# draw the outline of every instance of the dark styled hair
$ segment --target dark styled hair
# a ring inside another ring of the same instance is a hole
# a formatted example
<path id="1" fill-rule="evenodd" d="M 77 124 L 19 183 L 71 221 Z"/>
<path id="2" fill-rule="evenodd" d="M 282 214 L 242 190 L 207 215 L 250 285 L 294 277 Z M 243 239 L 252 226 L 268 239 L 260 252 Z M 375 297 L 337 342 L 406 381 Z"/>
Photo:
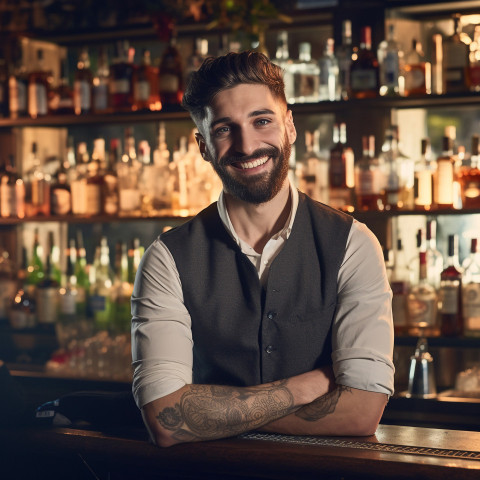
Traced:
<path id="1" fill-rule="evenodd" d="M 245 51 L 240 53 L 231 53 L 218 57 L 210 57 L 205 60 L 198 71 L 191 73 L 182 102 L 182 106 L 189 111 L 193 119 L 203 119 L 205 115 L 205 110 L 215 95 L 221 91 L 234 87 L 240 84 L 263 84 L 269 89 L 273 96 L 287 104 L 285 94 L 285 88 L 282 69 L 270 61 L 264 54 L 253 51 Z"/>

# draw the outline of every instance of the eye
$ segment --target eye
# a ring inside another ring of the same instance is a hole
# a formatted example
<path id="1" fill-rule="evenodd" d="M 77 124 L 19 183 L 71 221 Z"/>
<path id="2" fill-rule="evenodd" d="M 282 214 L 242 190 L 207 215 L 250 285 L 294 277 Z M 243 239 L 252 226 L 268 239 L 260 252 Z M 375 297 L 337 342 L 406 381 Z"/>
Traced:
<path id="1" fill-rule="evenodd" d="M 227 134 L 230 130 L 231 129 L 227 126 L 223 126 L 214 130 L 214 136 L 217 137 L 223 136 Z"/>
<path id="2" fill-rule="evenodd" d="M 258 126 L 265 126 L 271 123 L 271 119 L 261 118 L 255 121 L 255 124 Z"/>

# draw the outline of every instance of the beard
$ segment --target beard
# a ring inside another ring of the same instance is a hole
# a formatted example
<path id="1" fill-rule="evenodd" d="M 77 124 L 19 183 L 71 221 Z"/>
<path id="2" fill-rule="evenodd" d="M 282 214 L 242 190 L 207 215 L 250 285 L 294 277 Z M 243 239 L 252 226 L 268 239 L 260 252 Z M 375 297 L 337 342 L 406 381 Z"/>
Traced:
<path id="1" fill-rule="evenodd" d="M 273 146 L 272 147 L 259 149 L 247 156 L 223 156 L 218 162 L 214 160 L 207 150 L 207 158 L 211 163 L 213 168 L 220 178 L 226 191 L 233 196 L 242 201 L 256 205 L 268 202 L 278 194 L 288 174 L 289 166 L 289 160 L 291 152 L 291 146 L 286 134 L 281 149 Z M 244 176 L 232 174 L 227 167 L 233 163 L 253 161 L 263 157 L 269 157 L 269 161 L 273 161 L 273 168 L 268 172 L 263 172 L 256 175 Z"/>

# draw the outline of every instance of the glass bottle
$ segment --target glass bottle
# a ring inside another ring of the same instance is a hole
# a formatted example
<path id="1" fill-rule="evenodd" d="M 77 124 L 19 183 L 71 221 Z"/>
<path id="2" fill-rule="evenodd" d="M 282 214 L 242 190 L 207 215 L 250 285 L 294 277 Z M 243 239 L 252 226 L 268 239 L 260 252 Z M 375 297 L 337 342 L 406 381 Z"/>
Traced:
<path id="1" fill-rule="evenodd" d="M 133 78 L 133 95 L 134 97 L 133 110 L 155 110 L 159 101 L 158 84 L 158 69 L 151 65 L 151 55 L 149 49 L 143 49 L 141 64 L 134 69 Z"/>
<path id="2" fill-rule="evenodd" d="M 23 218 L 25 215 L 25 186 L 23 181 L 16 172 L 13 155 L 9 155 L 7 163 L 2 167 L 0 167 L 0 218 Z"/>
<path id="3" fill-rule="evenodd" d="M 113 328 L 118 333 L 127 333 L 130 331 L 131 321 L 131 311 L 130 300 L 133 290 L 133 284 L 130 283 L 128 277 L 128 252 L 126 242 L 119 242 L 117 246 L 115 268 L 115 277 L 113 289 L 114 290 L 113 295 L 114 299 Z"/>
<path id="4" fill-rule="evenodd" d="M 429 138 L 426 138 L 421 140 L 421 155 L 419 160 L 415 163 L 414 182 L 414 204 L 416 210 L 428 211 L 432 208 L 433 198 L 433 183 L 434 173 L 436 169 L 436 162 L 431 157 L 431 147 Z"/>
<path id="5" fill-rule="evenodd" d="M 28 112 L 31 118 L 35 118 L 49 114 L 48 107 L 48 100 L 52 78 L 51 72 L 47 71 L 44 60 L 44 53 L 42 49 L 38 49 L 36 53 L 36 62 L 33 69 L 29 74 L 28 95 Z"/>
<path id="6" fill-rule="evenodd" d="M 102 113 L 107 111 L 109 106 L 109 94 L 108 90 L 109 86 L 109 66 L 107 53 L 105 48 L 101 48 L 98 58 L 97 65 L 97 69 L 92 80 L 93 86 L 92 90 L 93 100 L 93 111 L 96 113 Z"/>
<path id="7" fill-rule="evenodd" d="M 436 230 L 437 224 L 436 220 L 427 220 L 426 225 L 426 254 L 427 268 L 428 282 L 438 290 L 440 286 L 440 277 L 444 267 L 444 263 L 442 254 L 437 248 L 436 237 L 437 239 Z"/>
<path id="8" fill-rule="evenodd" d="M 86 183 L 87 207 L 87 215 L 92 216 L 99 215 L 102 211 L 102 201 L 103 179 L 101 173 L 101 169 L 105 164 L 105 140 L 102 138 L 96 138 L 94 141 L 93 149 L 91 158 L 87 165 L 87 179 Z"/>
<path id="9" fill-rule="evenodd" d="M 394 136 L 392 130 L 387 130 L 381 156 L 382 162 L 384 164 L 385 172 L 385 178 L 383 202 L 383 208 L 386 210 L 399 210 L 404 205 L 401 201 L 401 187 L 399 170 L 400 172 L 399 160 L 397 156 L 397 150 L 394 145 Z"/>
<path id="10" fill-rule="evenodd" d="M 140 170 L 140 166 L 136 155 L 135 140 L 130 129 L 125 129 L 125 143 L 124 152 L 122 156 L 121 161 L 117 163 L 118 186 L 119 196 L 119 215 L 139 215 L 141 206 L 141 196 L 138 184 Z"/>
<path id="11" fill-rule="evenodd" d="M 403 70 L 404 82 L 404 95 L 406 96 L 427 95 L 432 93 L 431 63 L 426 60 L 423 52 L 421 43 L 414 38 L 412 41 L 412 47 L 410 51 L 406 53 Z"/>
<path id="12" fill-rule="evenodd" d="M 34 238 L 32 250 L 32 254 L 28 265 L 27 272 L 27 278 L 28 284 L 34 287 L 44 278 L 43 253 L 43 248 L 40 243 L 39 238 L 39 231 L 37 227 L 34 231 Z"/>
<path id="13" fill-rule="evenodd" d="M 293 69 L 292 71 L 293 62 L 290 57 L 288 43 L 288 32 L 284 30 L 277 35 L 277 45 L 275 57 L 273 61 L 276 64 L 283 70 L 285 87 L 285 95 L 288 103 L 294 102 L 294 92 Z"/>
<path id="14" fill-rule="evenodd" d="M 53 331 L 55 330 L 55 324 L 58 322 L 59 292 L 60 283 L 54 278 L 52 259 L 49 251 L 46 256 L 46 261 L 45 276 L 38 284 L 36 288 L 36 313 L 38 326 Z"/>
<path id="15" fill-rule="evenodd" d="M 25 216 L 30 217 L 39 215 L 42 216 L 48 216 L 50 213 L 50 184 L 51 180 L 50 175 L 44 172 L 38 155 L 36 142 L 32 142 L 30 163 L 32 166 L 26 173 L 24 180 L 25 190 Z"/>
<path id="16" fill-rule="evenodd" d="M 414 255 L 408 262 L 408 266 L 410 273 L 410 283 L 412 286 L 417 284 L 419 279 L 419 252 L 426 251 L 426 247 L 425 230 L 421 228 L 417 230 L 417 233 L 415 239 L 416 246 Z"/>
<path id="17" fill-rule="evenodd" d="M 116 43 L 116 55 L 110 68 L 109 73 L 109 106 L 114 111 L 122 111 L 131 110 L 133 99 L 133 76 L 134 66 L 133 62 L 134 50 L 130 46 L 128 41 L 121 41 Z"/>
<path id="18" fill-rule="evenodd" d="M 340 99 L 339 68 L 338 61 L 334 53 L 334 38 L 328 38 L 325 43 L 324 51 L 318 62 L 320 71 L 319 82 L 319 101 L 334 101 Z"/>
<path id="19" fill-rule="evenodd" d="M 441 155 L 437 157 L 437 167 L 434 173 L 433 194 L 435 207 L 449 209 L 453 208 L 454 200 L 454 189 L 453 187 L 455 178 L 454 169 L 455 159 L 453 155 L 453 140 L 450 136 L 445 135 L 442 140 L 442 151 Z"/>
<path id="20" fill-rule="evenodd" d="M 62 281 L 62 272 L 60 266 L 60 250 L 59 245 L 55 243 L 54 238 L 54 234 L 51 230 L 48 234 L 49 255 L 51 264 L 51 275 L 57 282 L 60 285 Z"/>
<path id="21" fill-rule="evenodd" d="M 407 331 L 407 297 L 410 286 L 410 273 L 407 262 L 405 252 L 403 248 L 402 240 L 399 238 L 397 241 L 397 247 L 394 256 L 394 264 L 390 282 L 393 295 L 392 300 L 392 308 L 394 328 L 396 334 L 405 334 Z"/>
<path id="22" fill-rule="evenodd" d="M 7 117 L 9 108 L 7 90 L 8 92 L 8 70 L 6 60 L 2 50 L 0 50 L 0 117 Z"/>
<path id="23" fill-rule="evenodd" d="M 363 26 L 361 32 L 361 40 L 360 47 L 356 53 L 352 56 L 352 61 L 350 69 L 350 93 L 352 98 L 373 98 L 379 95 L 379 64 L 376 54 L 372 51 L 371 44 L 371 28 L 368 26 Z"/>
<path id="24" fill-rule="evenodd" d="M 2 240 L 0 238 L 0 326 L 7 318 L 7 312 L 8 306 L 17 291 L 18 285 L 17 278 L 16 278 L 14 265 L 10 257 L 9 253 L 4 247 Z"/>
<path id="25" fill-rule="evenodd" d="M 120 143 L 118 137 L 110 140 L 110 147 L 108 155 L 108 160 L 107 167 L 103 174 L 103 190 L 102 194 L 103 208 L 103 212 L 108 215 L 114 215 L 118 214 L 119 206 L 118 179 L 116 168 L 121 156 L 119 151 Z"/>
<path id="26" fill-rule="evenodd" d="M 11 118 L 18 118 L 28 116 L 28 89 L 29 77 L 23 62 L 21 45 L 17 42 L 15 42 L 12 48 L 12 69 L 9 76 L 8 83 L 9 114 Z"/>
<path id="27" fill-rule="evenodd" d="M 88 295 L 90 285 L 89 280 L 89 276 L 87 268 L 86 250 L 84 245 L 83 236 L 80 228 L 76 233 L 76 248 L 75 271 L 75 275 L 77 280 L 77 284 L 79 288 L 83 288 Z"/>
<path id="28" fill-rule="evenodd" d="M 358 209 L 362 211 L 369 210 L 379 210 L 383 209 L 383 198 L 386 179 L 385 169 L 383 164 L 383 160 L 375 155 L 375 137 L 371 135 L 362 137 L 362 157 L 355 163 L 355 183 L 356 205 Z"/>
<path id="29" fill-rule="evenodd" d="M 429 282 L 427 276 L 427 271 L 426 252 L 421 251 L 419 254 L 419 276 L 418 283 L 411 288 L 407 298 L 408 320 L 408 334 L 417 336 L 428 335 L 434 336 L 439 334 L 437 315 L 437 295 L 436 290 Z"/>
<path id="30" fill-rule="evenodd" d="M 60 79 L 58 85 L 54 92 L 50 101 L 50 109 L 52 113 L 66 115 L 75 113 L 74 92 L 71 88 L 69 83 L 67 65 L 67 60 L 62 58 L 61 65 Z"/>
<path id="31" fill-rule="evenodd" d="M 27 252 L 25 246 L 22 249 L 22 263 L 17 275 L 18 281 L 18 290 L 10 298 L 11 300 L 8 306 L 7 311 L 9 323 L 12 328 L 16 329 L 33 328 L 36 324 L 36 307 L 35 298 L 28 279 L 28 271 Z"/>
<path id="32" fill-rule="evenodd" d="M 170 105 L 180 105 L 183 95 L 183 74 L 182 59 L 179 51 L 176 45 L 176 40 L 173 35 L 161 58 L 159 69 L 159 94 L 161 103 L 163 108 Z"/>
<path id="33" fill-rule="evenodd" d="M 52 215 L 68 215 L 71 211 L 72 202 L 70 186 L 67 181 L 67 170 L 65 166 L 65 162 L 61 162 L 51 185 L 51 211 Z"/>
<path id="34" fill-rule="evenodd" d="M 299 56 L 298 60 L 294 62 L 292 69 L 293 73 L 293 79 L 294 103 L 319 102 L 319 93 L 320 69 L 317 62 L 313 61 L 311 55 L 311 44 L 307 42 L 301 42 L 299 45 Z"/>
<path id="35" fill-rule="evenodd" d="M 480 251 L 478 242 L 478 238 L 472 238 L 469 257 L 465 260 L 462 284 L 463 318 L 463 332 L 465 336 L 480 337 Z"/>
<path id="36" fill-rule="evenodd" d="M 355 185 L 354 170 L 354 157 L 353 150 L 347 146 L 347 141 L 346 124 L 342 123 L 339 125 L 334 125 L 333 134 L 333 140 L 334 144 L 330 151 L 330 158 L 328 175 L 329 191 L 329 203 L 332 207 L 346 211 L 353 211 L 353 193 Z"/>
<path id="37" fill-rule="evenodd" d="M 458 180 L 460 185 L 463 208 L 467 209 L 472 208 L 480 208 L 480 162 L 479 139 L 479 135 L 472 135 L 472 143 L 470 156 L 466 158 L 459 170 L 458 175 Z"/>
<path id="38" fill-rule="evenodd" d="M 462 41 L 461 34 L 460 14 L 453 15 L 454 33 L 450 36 L 443 39 L 443 70 L 442 74 L 443 78 L 443 93 L 465 92 L 468 88 L 469 47 Z"/>
<path id="39" fill-rule="evenodd" d="M 72 176 L 71 183 L 72 213 L 75 215 L 86 215 L 88 210 L 87 203 L 87 183 L 89 155 L 87 150 L 87 146 L 86 142 L 79 142 L 77 146 L 76 163 Z"/>
<path id="40" fill-rule="evenodd" d="M 462 296 L 462 273 L 458 258 L 458 237 L 455 235 L 448 235 L 448 249 L 447 266 L 442 272 L 440 277 L 439 298 L 439 313 L 441 332 L 442 336 L 457 336 L 462 335 L 463 331 Z"/>
<path id="41" fill-rule="evenodd" d="M 187 65 L 185 74 L 187 79 L 189 79 L 191 73 L 197 71 L 203 63 L 208 56 L 209 43 L 207 38 L 197 37 L 194 41 L 194 50 L 193 54 L 189 57 L 187 61 Z"/>
<path id="42" fill-rule="evenodd" d="M 353 51 L 352 46 L 352 25 L 350 20 L 347 19 L 342 22 L 342 40 L 341 44 L 336 46 L 335 53 L 338 61 L 339 75 L 340 97 L 345 100 L 348 99 L 350 88 L 350 68 L 352 61 L 352 55 Z"/>
<path id="43" fill-rule="evenodd" d="M 379 45 L 377 56 L 379 64 L 380 86 L 379 94 L 382 95 L 394 96 L 399 94 L 400 59 L 403 57 L 403 53 L 400 49 L 398 44 L 395 39 L 395 28 L 394 24 L 390 23 L 387 28 L 387 37 Z"/>
<path id="44" fill-rule="evenodd" d="M 87 48 L 84 48 L 80 53 L 77 64 L 77 66 L 74 77 L 74 87 L 73 91 L 74 95 L 74 104 L 75 114 L 79 115 L 81 114 L 90 113 L 92 109 L 92 99 L 93 75 L 90 66 L 90 59 Z"/>

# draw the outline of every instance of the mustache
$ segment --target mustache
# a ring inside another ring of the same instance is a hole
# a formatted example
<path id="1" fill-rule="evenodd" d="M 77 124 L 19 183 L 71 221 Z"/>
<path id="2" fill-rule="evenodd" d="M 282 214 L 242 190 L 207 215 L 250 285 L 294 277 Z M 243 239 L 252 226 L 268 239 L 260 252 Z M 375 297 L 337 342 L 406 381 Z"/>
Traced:
<path id="1" fill-rule="evenodd" d="M 268 148 L 262 148 L 255 150 L 252 154 L 248 155 L 224 155 L 219 162 L 223 165 L 228 165 L 239 162 L 247 162 L 255 160 L 259 158 L 266 157 L 276 157 L 280 156 L 280 150 L 273 146 Z"/>

